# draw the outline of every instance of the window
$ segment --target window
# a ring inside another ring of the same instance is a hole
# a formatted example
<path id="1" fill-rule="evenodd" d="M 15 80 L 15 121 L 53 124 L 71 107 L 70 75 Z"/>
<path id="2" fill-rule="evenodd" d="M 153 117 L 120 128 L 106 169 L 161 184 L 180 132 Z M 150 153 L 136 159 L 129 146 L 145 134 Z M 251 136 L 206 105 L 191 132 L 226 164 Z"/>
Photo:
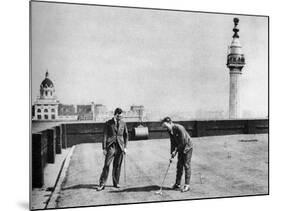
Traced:
<path id="1" fill-rule="evenodd" d="M 41 119 L 41 115 L 37 115 L 37 119 Z"/>
<path id="2" fill-rule="evenodd" d="M 51 112 L 55 112 L 55 111 L 54 107 L 52 110 L 51 108 Z"/>
<path id="3" fill-rule="evenodd" d="M 44 112 L 48 112 L 48 109 L 44 109 Z"/>
<path id="4" fill-rule="evenodd" d="M 54 119 L 55 119 L 55 115 L 52 115 L 51 118 Z"/>
<path id="5" fill-rule="evenodd" d="M 48 115 L 44 115 L 44 118 L 47 119 L 48 119 Z"/>
<path id="6" fill-rule="evenodd" d="M 37 113 L 38 111 L 40 114 L 41 110 L 42 109 L 37 109 Z"/>

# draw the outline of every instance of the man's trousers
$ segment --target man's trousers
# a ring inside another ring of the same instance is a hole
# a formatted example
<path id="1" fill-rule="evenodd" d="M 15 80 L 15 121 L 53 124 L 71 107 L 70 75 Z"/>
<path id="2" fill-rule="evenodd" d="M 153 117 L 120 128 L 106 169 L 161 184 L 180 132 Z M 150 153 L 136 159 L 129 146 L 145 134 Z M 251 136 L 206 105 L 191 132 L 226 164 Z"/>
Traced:
<path id="1" fill-rule="evenodd" d="M 113 159 L 113 165 L 112 174 L 113 184 L 114 186 L 118 184 L 119 184 L 119 180 L 120 176 L 121 168 L 123 157 L 123 153 L 118 144 L 116 143 L 114 143 L 108 147 L 106 157 L 105 155 L 105 160 L 103 170 L 99 181 L 101 186 L 102 185 L 106 184 L 106 182 L 108 177 L 109 169 L 109 168 L 112 161 Z"/>
<path id="2" fill-rule="evenodd" d="M 186 153 L 179 151 L 178 154 L 177 170 L 176 177 L 176 184 L 180 185 L 181 183 L 181 179 L 183 172 L 183 168 L 185 172 L 185 184 L 189 184 L 190 183 L 191 173 L 191 161 L 192 153 L 193 149 L 191 147 Z"/>

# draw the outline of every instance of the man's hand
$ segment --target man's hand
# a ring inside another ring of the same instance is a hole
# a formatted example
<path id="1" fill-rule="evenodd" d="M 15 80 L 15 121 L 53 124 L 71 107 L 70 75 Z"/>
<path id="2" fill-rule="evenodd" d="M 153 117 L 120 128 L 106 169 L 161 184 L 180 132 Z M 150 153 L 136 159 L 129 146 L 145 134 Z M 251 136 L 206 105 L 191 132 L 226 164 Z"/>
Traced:
<path id="1" fill-rule="evenodd" d="M 178 151 L 174 151 L 171 153 L 171 157 L 172 159 L 176 156 L 177 152 Z"/>
<path id="2" fill-rule="evenodd" d="M 124 153 L 125 155 L 127 153 L 127 149 L 125 147 L 123 151 Z"/>
<path id="3" fill-rule="evenodd" d="M 108 151 L 104 149 L 103 152 L 104 156 L 106 156 L 107 152 Z"/>

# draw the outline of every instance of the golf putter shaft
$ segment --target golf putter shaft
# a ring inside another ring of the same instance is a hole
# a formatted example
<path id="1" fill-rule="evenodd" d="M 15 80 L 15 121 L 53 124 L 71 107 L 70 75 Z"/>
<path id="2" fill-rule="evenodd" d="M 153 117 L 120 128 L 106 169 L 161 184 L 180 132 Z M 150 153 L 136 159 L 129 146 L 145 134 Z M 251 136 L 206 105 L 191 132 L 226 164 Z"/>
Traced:
<path id="1" fill-rule="evenodd" d="M 162 190 L 163 185 L 167 175 L 169 169 L 171 164 L 171 158 L 169 161 L 169 164 L 166 171 L 164 178 L 160 187 L 160 190 Z"/>
<path id="2" fill-rule="evenodd" d="M 126 153 L 124 153 L 124 180 L 126 186 Z"/>

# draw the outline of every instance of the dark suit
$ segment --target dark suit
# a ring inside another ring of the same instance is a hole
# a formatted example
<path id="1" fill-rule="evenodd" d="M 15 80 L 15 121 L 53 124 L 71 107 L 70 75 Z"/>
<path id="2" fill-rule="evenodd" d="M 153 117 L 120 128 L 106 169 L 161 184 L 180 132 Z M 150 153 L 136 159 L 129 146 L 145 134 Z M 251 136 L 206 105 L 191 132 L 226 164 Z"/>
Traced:
<path id="1" fill-rule="evenodd" d="M 124 121 L 120 120 L 119 123 L 115 122 L 114 118 L 111 119 L 105 123 L 104 132 L 104 139 L 102 145 L 103 150 L 107 151 L 106 155 L 103 169 L 102 173 L 100 177 L 100 184 L 105 184 L 108 177 L 109 169 L 111 163 L 113 159 L 113 162 L 112 177 L 114 186 L 120 183 L 119 182 L 121 168 L 123 157 L 124 148 L 126 148 L 128 141 L 128 132 L 126 124 Z"/>
<path id="2" fill-rule="evenodd" d="M 179 124 L 174 124 L 173 129 L 172 127 L 172 132 L 169 132 L 171 143 L 171 153 L 175 151 L 179 152 L 178 153 L 177 171 L 176 180 L 176 184 L 180 184 L 181 183 L 181 179 L 183 172 L 183 167 L 185 171 L 185 184 L 189 184 L 190 183 L 191 171 L 191 164 L 190 166 L 193 148 L 193 144 L 192 144 L 190 136 L 183 126 Z"/>

